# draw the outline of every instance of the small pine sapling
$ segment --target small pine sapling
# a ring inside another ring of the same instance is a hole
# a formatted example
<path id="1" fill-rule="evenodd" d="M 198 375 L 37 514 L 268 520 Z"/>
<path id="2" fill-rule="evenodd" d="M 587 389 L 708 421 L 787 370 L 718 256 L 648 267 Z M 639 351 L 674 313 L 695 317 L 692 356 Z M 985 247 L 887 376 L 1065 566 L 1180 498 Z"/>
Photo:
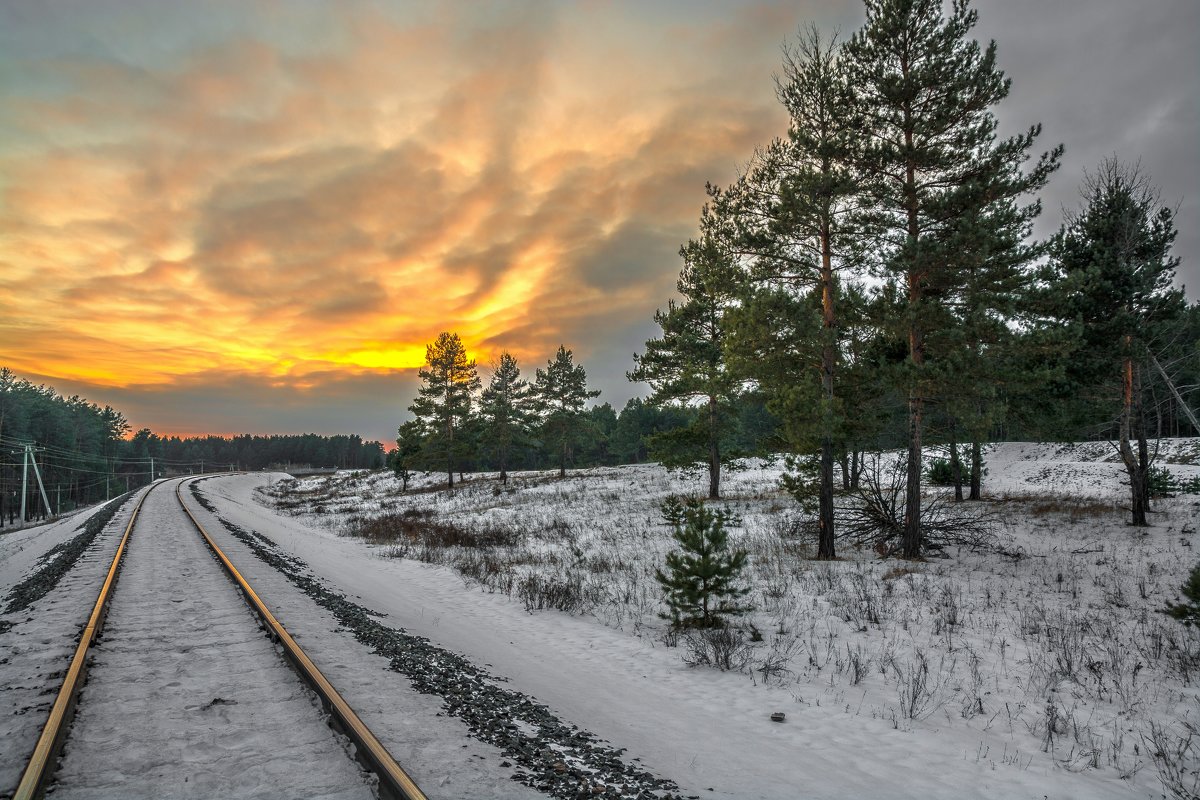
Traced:
<path id="1" fill-rule="evenodd" d="M 1200 563 L 1191 572 L 1188 580 L 1183 586 L 1181 590 L 1185 598 L 1183 602 L 1176 604 L 1168 604 L 1165 613 L 1181 621 L 1188 626 L 1200 626 Z"/>
<path id="2" fill-rule="evenodd" d="M 737 585 L 748 554 L 743 550 L 730 550 L 726 525 L 734 518 L 728 509 L 710 510 L 698 499 L 679 500 L 672 497 L 662 505 L 663 518 L 673 527 L 673 537 L 681 547 L 666 556 L 667 571 L 656 570 L 656 577 L 663 590 L 669 613 L 660 615 L 675 629 L 688 628 L 711 629 L 725 627 L 727 617 L 740 615 L 753 609 L 738 602 L 750 589 Z"/>

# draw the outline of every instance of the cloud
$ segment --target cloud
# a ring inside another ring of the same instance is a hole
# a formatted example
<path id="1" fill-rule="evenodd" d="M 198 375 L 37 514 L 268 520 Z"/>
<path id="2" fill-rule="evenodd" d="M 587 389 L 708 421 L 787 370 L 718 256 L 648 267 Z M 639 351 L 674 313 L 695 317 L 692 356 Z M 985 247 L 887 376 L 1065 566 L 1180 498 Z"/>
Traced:
<path id="1" fill-rule="evenodd" d="M 411 386 L 426 343 L 443 330 L 457 330 L 482 363 L 508 348 L 532 369 L 565 343 L 613 398 L 627 394 L 630 356 L 655 330 L 650 317 L 672 295 L 680 245 L 694 234 L 706 182 L 728 183 L 753 151 L 786 128 L 772 85 L 781 44 L 806 20 L 851 31 L 863 14 L 858 2 L 663 3 L 309 4 L 281 19 L 269 2 L 194 7 L 151 3 L 132 7 L 97 1 L 0 10 L 0 359 L 12 368 L 120 396 L 152 416 L 151 401 L 216 425 L 215 408 L 257 430 L 317 416 L 277 417 L 289 387 L 314 416 L 327 391 L 332 431 L 354 417 L 352 393 L 381 420 L 385 405 L 401 415 L 406 398 L 387 404 L 366 393 Z M 1143 162 L 1170 202 L 1182 197 L 1179 249 L 1195 277 L 1196 156 L 1197 102 L 1177 54 L 1195 51 L 1195 12 L 1178 2 L 1138 10 L 1115 2 L 1082 16 L 1074 6 L 980 0 L 981 36 L 995 36 L 1015 87 L 999 116 L 1013 131 L 1042 120 L 1045 146 L 1066 139 L 1069 159 L 1046 192 L 1043 234 L 1057 226 L 1057 207 L 1074 203 L 1080 171 L 1114 150 Z M 370 436 L 388 436 L 393 424 L 374 423 Z M 239 416 L 233 398 L 242 392 L 247 411 Z"/>

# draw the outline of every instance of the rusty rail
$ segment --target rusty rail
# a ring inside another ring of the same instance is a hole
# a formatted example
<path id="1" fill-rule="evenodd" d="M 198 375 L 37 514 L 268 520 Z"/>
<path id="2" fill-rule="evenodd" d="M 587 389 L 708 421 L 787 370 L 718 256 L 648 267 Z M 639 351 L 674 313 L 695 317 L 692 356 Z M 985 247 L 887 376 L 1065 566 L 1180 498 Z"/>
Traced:
<path id="1" fill-rule="evenodd" d="M 319 697 L 335 728 L 354 742 L 356 756 L 368 769 L 378 776 L 378 790 L 383 800 L 426 800 L 426 796 L 304 652 L 207 532 L 183 500 L 181 491 L 184 480 L 176 484 L 176 496 L 184 510 L 227 573 L 242 592 L 249 606 L 263 622 L 272 638 L 282 646 L 285 656 L 299 675 Z"/>
<path id="2" fill-rule="evenodd" d="M 68 670 L 45 725 L 13 796 L 13 800 L 39 800 L 44 794 L 57 762 L 67 730 L 74 716 L 75 709 L 88 667 L 88 650 L 102 630 L 107 615 L 109 602 L 118 577 L 120 564 L 131 532 L 150 489 L 148 488 L 139 498 L 120 541 L 86 626 L 83 631 Z"/>

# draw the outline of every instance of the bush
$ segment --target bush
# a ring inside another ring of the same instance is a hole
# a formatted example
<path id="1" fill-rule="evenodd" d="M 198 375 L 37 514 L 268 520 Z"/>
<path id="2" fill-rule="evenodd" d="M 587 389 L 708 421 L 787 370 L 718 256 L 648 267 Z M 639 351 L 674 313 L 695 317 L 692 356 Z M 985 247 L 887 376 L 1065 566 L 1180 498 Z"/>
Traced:
<path id="1" fill-rule="evenodd" d="M 889 556 L 899 552 L 903 535 L 906 509 L 905 463 L 901 458 L 885 462 L 877 457 L 865 460 L 859 488 L 853 492 L 849 502 L 835 509 L 837 537 L 857 547 L 871 547 L 882 556 Z M 970 504 L 949 502 L 944 496 L 935 496 L 922 504 L 920 515 L 922 536 L 921 551 L 943 551 L 952 546 L 982 549 L 993 545 L 996 514 Z"/>
<path id="2" fill-rule="evenodd" d="M 1181 589 L 1186 601 L 1176 604 L 1169 604 L 1164 612 L 1188 626 L 1200 625 L 1200 563 L 1191 572 L 1188 580 Z"/>
<path id="3" fill-rule="evenodd" d="M 926 479 L 931 485 L 940 486 L 954 486 L 955 482 L 951 460 L 944 458 L 931 458 L 926 469 Z M 965 485 L 969 485 L 972 481 L 971 459 L 968 457 L 960 458 L 961 481 Z M 987 475 L 987 470 L 983 467 L 983 474 Z"/>
<path id="4" fill-rule="evenodd" d="M 689 631 L 684 636 L 688 652 L 683 661 L 690 666 L 712 666 L 724 671 L 741 671 L 749 662 L 753 651 L 741 632 L 727 627 Z"/>
<path id="5" fill-rule="evenodd" d="M 1151 467 L 1147 474 L 1147 483 L 1149 495 L 1153 498 L 1173 497 L 1178 494 L 1200 494 L 1200 476 L 1195 476 L 1185 479 L 1181 479 L 1165 467 Z"/>
<path id="6" fill-rule="evenodd" d="M 1166 468 L 1151 466 L 1147 473 L 1147 489 L 1151 498 L 1173 497 L 1179 490 L 1179 483 L 1173 474 Z"/>
<path id="7" fill-rule="evenodd" d="M 508 527 L 494 525 L 475 528 L 466 528 L 451 520 L 437 518 L 432 511 L 421 509 L 409 509 L 399 513 L 391 512 L 372 517 L 351 516 L 346 523 L 346 535 L 362 538 L 375 543 L 417 545 L 427 549 L 439 549 L 455 547 L 474 548 L 487 548 L 513 546 L 520 541 L 520 533 Z"/>

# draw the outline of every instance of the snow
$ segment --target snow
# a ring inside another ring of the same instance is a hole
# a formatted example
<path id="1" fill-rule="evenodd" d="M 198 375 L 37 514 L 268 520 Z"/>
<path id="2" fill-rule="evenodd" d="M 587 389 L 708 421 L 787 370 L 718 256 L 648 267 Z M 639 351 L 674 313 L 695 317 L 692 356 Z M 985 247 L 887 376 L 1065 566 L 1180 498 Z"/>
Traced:
<path id="1" fill-rule="evenodd" d="M 318 576 L 386 615 L 386 621 L 485 664 L 563 717 L 628 750 L 655 773 L 677 781 L 685 794 L 734 797 L 843 796 L 958 797 L 965 786 L 980 797 L 1157 797 L 1157 779 L 1140 737 L 1150 721 L 1177 719 L 1196 699 L 1195 690 L 1155 667 L 1145 671 L 1088 643 L 1088 658 L 1105 657 L 1097 687 L 1078 686 L 1054 673 L 1035 631 L 1073 626 L 1101 638 L 1080 583 L 1134 599 L 1132 583 L 1153 575 L 1143 607 L 1158 608 L 1181 583 L 1190 562 L 1178 531 L 1194 513 L 1193 500 L 1168 501 L 1158 529 L 1133 542 L 1121 521 L 1121 473 L 1104 448 L 1008 445 L 989 452 L 987 484 L 1002 511 L 1004 543 L 1031 556 L 1015 565 L 993 556 L 958 553 L 956 563 L 917 565 L 896 580 L 881 577 L 894 564 L 851 554 L 848 563 L 808 566 L 757 624 L 768 632 L 781 620 L 790 633 L 765 644 L 792 655 L 788 673 L 764 686 L 762 676 L 688 668 L 678 648 L 663 647 L 652 615 L 598 605 L 581 616 L 527 610 L 501 590 L 488 592 L 445 567 L 382 557 L 387 550 L 336 535 L 347 517 L 366 510 L 424 508 L 480 526 L 503 524 L 550 530 L 566 518 L 577 561 L 612 552 L 614 541 L 629 551 L 641 530 L 641 550 L 654 562 L 669 544 L 654 519 L 656 503 L 669 492 L 692 488 L 652 467 L 589 470 L 560 482 L 544 475 L 515 476 L 513 488 L 477 479 L 452 494 L 422 491 L 398 498 L 383 475 L 304 481 L 323 513 L 284 518 L 256 503 L 252 479 L 224 478 L 215 491 L 223 515 L 265 535 L 309 564 Z M 732 476 L 727 496 L 746 521 L 743 537 L 764 536 L 770 515 L 789 502 L 771 487 L 779 471 L 760 462 Z M 1044 595 L 1047 575 L 1077 561 L 1072 550 L 1091 550 L 1092 571 L 1073 577 L 1077 597 L 1062 605 L 1024 601 Z M 909 719 L 902 713 L 904 678 L 919 670 L 924 657 L 933 684 L 927 706 Z M 1048 704 L 1074 729 L 1047 737 L 1044 731 Z M 872 624 L 861 604 L 894 603 L 892 619 Z M 1134 623 L 1123 618 L 1108 632 L 1127 645 Z M 1026 519 L 1031 504 L 1060 502 L 1067 505 Z M 847 680 L 856 655 L 865 666 L 859 683 Z M 1138 555 L 1137 566 L 1125 574 L 1127 549 Z M 772 711 L 786 711 L 786 724 L 770 723 Z M 982 713 L 969 713 L 969 699 L 978 699 Z M 1196 474 L 1196 466 L 1175 467 L 1184 476 Z M 853 586 L 865 591 L 854 607 Z M 838 591 L 815 591 L 824 581 Z M 281 477 L 258 477 L 260 486 Z M 1071 522 L 1075 508 L 1085 523 Z"/>
<path id="2" fill-rule="evenodd" d="M 508 688 L 535 697 L 563 720 L 599 736 L 658 776 L 675 781 L 684 796 L 762 798 L 870 796 L 884 798 L 1158 798 L 1164 793 L 1148 748 L 1153 729 L 1177 733 L 1196 720 L 1200 678 L 1200 636 L 1155 612 L 1175 596 L 1195 560 L 1194 531 L 1200 497 L 1185 496 L 1157 503 L 1153 528 L 1141 532 L 1123 524 L 1127 490 L 1112 448 L 1103 442 L 1071 446 L 1016 443 L 989 448 L 984 485 L 1004 555 L 958 551 L 928 564 L 878 560 L 869 552 L 843 551 L 843 561 L 825 565 L 800 558 L 806 543 L 786 538 L 795 504 L 777 488 L 779 466 L 757 461 L 730 475 L 725 496 L 741 521 L 733 537 L 751 552 L 752 621 L 765 639 L 749 648 L 744 669 L 725 672 L 685 664 L 686 645 L 668 646 L 651 572 L 672 544 L 656 508 L 667 494 L 700 491 L 700 482 L 648 466 L 582 470 L 561 481 L 546 473 L 517 474 L 505 488 L 492 476 L 473 476 L 452 494 L 435 490 L 439 476 L 419 476 L 405 495 L 390 474 L 349 474 L 291 482 L 280 508 L 269 508 L 262 490 L 277 491 L 285 476 L 262 473 L 207 479 L 199 487 L 222 518 L 261 535 L 306 563 L 313 577 L 376 613 L 378 620 L 463 655 Z M 196 509 L 209 531 L 360 715 L 432 798 L 535 797 L 510 777 L 516 771 L 496 748 L 473 739 L 437 696 L 422 695 L 270 565 L 258 559 L 208 512 Z M 455 571 L 453 553 L 438 564 L 391 557 L 394 548 L 344 536 L 352 518 L 413 509 L 478 531 L 488 527 L 518 533 L 519 544 L 501 549 L 511 576 L 476 581 Z M 37 624 L 21 622 L 0 639 L 7 661 L 0 657 L 0 684 L 36 687 L 48 679 L 26 643 L 46 630 L 64 641 L 79 566 L 57 591 L 28 610 Z M 529 611 L 514 587 L 530 575 L 576 579 L 592 594 L 575 612 Z M 1179 477 L 1200 476 L 1198 440 L 1165 441 L 1162 458 Z M 31 713 L 0 718 L 1 766 L 25 757 L 13 751 L 26 734 Z M 190 715 L 213 698 L 226 697 L 216 667 L 200 671 Z M 12 585 L 33 561 L 14 548 L 22 563 L 0 561 L 1 586 Z M 223 797 L 254 797 L 254 782 L 221 788 Z M 237 714 L 250 703 L 209 708 Z"/>
<path id="3" fill-rule="evenodd" d="M 12 629 L 0 635 L 0 795 L 15 786 L 48 714 L 64 672 L 78 642 L 79 632 L 85 625 L 133 504 L 129 504 L 110 522 L 89 551 L 63 579 L 52 593 L 25 610 L 12 614 L 0 614 L 0 621 L 13 624 Z M 10 589 L 35 568 L 46 553 L 78 533 L 77 528 L 99 508 L 83 514 L 43 526 L 29 527 L 0 535 L 0 586 L 5 597 Z"/>
<path id="4" fill-rule="evenodd" d="M 63 755 L 53 796 L 64 798 L 127 797 L 208 798 L 228 795 L 247 798 L 302 797 L 346 799 L 372 797 L 364 776 L 331 729 L 323 723 L 317 701 L 286 666 L 175 501 L 171 482 L 150 492 L 130 540 L 102 639 L 93 648 L 93 660 Z"/>

